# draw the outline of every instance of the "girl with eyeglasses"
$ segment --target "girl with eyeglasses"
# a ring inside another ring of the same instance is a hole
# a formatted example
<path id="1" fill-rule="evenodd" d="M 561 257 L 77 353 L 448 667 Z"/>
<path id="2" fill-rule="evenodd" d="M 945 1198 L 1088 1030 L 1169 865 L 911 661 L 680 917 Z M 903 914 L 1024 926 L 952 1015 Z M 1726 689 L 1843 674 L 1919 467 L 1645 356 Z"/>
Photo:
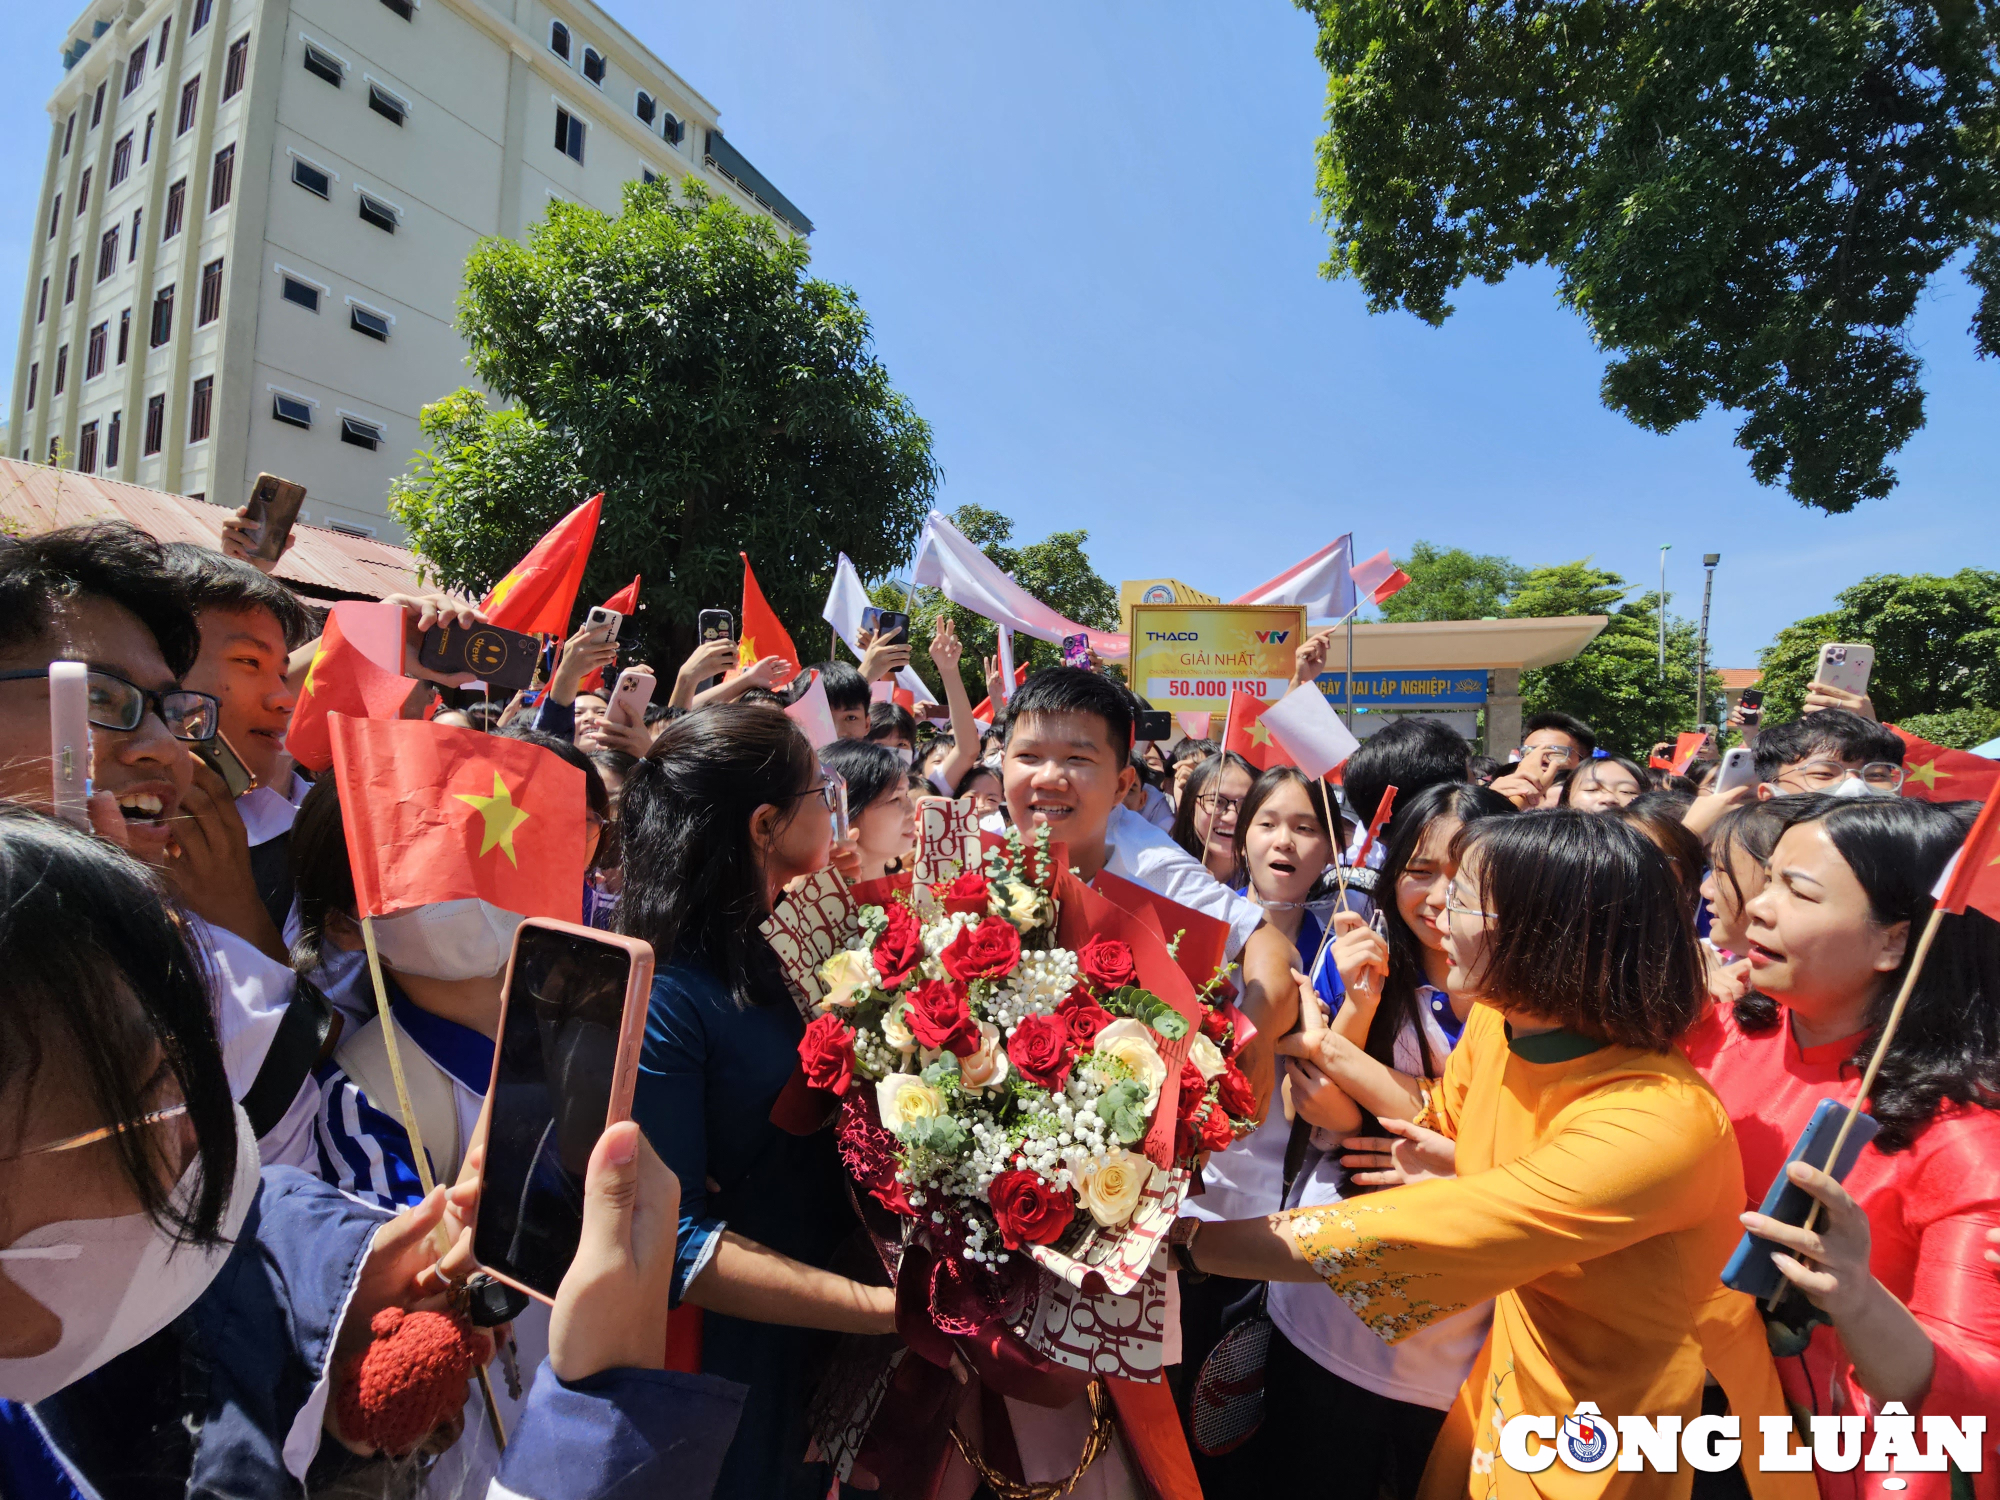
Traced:
<path id="1" fill-rule="evenodd" d="M 849 823 L 860 861 L 856 878 L 867 882 L 902 870 L 917 843 L 917 808 L 906 767 L 889 746 L 862 740 L 838 740 L 820 749 L 821 764 L 845 780 Z"/>
<path id="2" fill-rule="evenodd" d="M 776 956 L 758 928 L 788 883 L 828 864 L 832 827 L 827 778 L 810 744 L 789 718 L 757 708 L 726 705 L 699 709 L 671 724 L 628 776 L 622 796 L 623 885 L 618 928 L 650 942 L 659 958 L 632 1113 L 683 1185 L 674 1301 L 702 1309 L 700 1368 L 750 1387 L 740 1429 L 725 1462 L 719 1494 L 823 1500 L 831 1480 L 827 1464 L 807 1461 L 807 1403 L 832 1333 L 888 1334 L 894 1330 L 894 1293 L 826 1270 L 857 1223 L 831 1130 L 794 1136 L 771 1122 L 773 1106 L 795 1072 L 804 1022 L 785 985 Z M 869 747 L 863 753 L 894 761 L 887 748 Z"/>
<path id="3" fill-rule="evenodd" d="M 1258 773 L 1241 755 L 1225 751 L 1201 761 L 1190 774 L 1178 798 L 1170 836 L 1186 852 L 1201 862 L 1213 877 L 1227 885 L 1240 885 L 1240 863 L 1235 834 L 1241 810 Z"/>
<path id="4" fill-rule="evenodd" d="M 1441 916 L 1449 993 L 1476 997 L 1457 1046 L 1395 1154 L 1408 1182 L 1375 1195 L 1181 1232 L 1181 1264 L 1197 1271 L 1276 1281 L 1326 1282 L 1384 1344 L 1396 1345 L 1491 1297 L 1494 1319 L 1433 1447 L 1419 1492 L 1432 1500 L 1491 1491 L 1502 1426 L 1517 1413 L 1567 1415 L 1586 1399 L 1610 1415 L 1640 1412 L 1690 1420 L 1703 1411 L 1706 1374 L 1747 1429 L 1787 1411 L 1754 1304 L 1717 1280 L 1741 1232 L 1742 1164 L 1727 1112 L 1673 1045 L 1703 1006 L 1702 964 L 1691 920 L 1666 856 L 1637 830 L 1614 819 L 1557 810 L 1476 821 L 1454 836 Z M 1687 1494 L 1684 1476 L 1660 1474 L 1647 1482 L 1607 1468 L 1595 1482 L 1564 1467 L 1513 1477 L 1525 1494 Z M 1750 1474 L 1760 1497 L 1811 1494 L 1807 1475 Z M 1339 1493 L 1340 1464 L 1326 1464 L 1321 1492 Z"/>

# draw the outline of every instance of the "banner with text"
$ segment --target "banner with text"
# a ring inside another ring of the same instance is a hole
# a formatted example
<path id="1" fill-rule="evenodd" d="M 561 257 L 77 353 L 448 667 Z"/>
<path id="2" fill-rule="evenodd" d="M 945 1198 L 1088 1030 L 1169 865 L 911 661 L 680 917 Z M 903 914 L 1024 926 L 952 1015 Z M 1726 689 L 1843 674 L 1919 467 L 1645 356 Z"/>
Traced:
<path id="1" fill-rule="evenodd" d="M 1356 708 L 1479 705 L 1487 702 L 1489 677 L 1485 670 L 1415 670 L 1358 672 L 1353 673 L 1353 702 Z M 1318 675 L 1315 683 L 1331 703 L 1338 707 L 1345 706 L 1345 672 L 1331 672 Z"/>
<path id="2" fill-rule="evenodd" d="M 1270 703 L 1280 699 L 1290 686 L 1296 651 L 1305 633 L 1305 611 L 1300 606 L 1158 606 L 1141 604 L 1131 607 L 1131 684 L 1153 707 L 1178 713 L 1209 711 L 1221 718 L 1232 692 L 1242 692 Z"/>

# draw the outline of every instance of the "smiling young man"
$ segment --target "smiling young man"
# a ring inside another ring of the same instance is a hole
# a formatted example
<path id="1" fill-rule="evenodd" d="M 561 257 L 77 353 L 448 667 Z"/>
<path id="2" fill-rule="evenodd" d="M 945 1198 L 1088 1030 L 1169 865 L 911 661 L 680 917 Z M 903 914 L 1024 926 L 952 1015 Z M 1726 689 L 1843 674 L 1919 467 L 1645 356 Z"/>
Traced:
<path id="1" fill-rule="evenodd" d="M 1759 798 L 1824 792 L 1839 796 L 1896 795 L 1903 780 L 1904 743 L 1895 733 L 1876 722 L 1846 710 L 1829 708 L 1806 714 L 1796 721 L 1762 729 L 1754 743 Z"/>

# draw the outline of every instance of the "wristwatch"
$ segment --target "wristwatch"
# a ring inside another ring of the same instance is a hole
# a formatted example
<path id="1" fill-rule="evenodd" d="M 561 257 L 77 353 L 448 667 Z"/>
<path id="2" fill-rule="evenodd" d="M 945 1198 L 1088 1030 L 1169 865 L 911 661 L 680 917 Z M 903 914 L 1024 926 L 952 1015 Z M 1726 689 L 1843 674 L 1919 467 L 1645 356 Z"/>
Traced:
<path id="1" fill-rule="evenodd" d="M 1182 1277 L 1190 1281 L 1203 1280 L 1207 1274 L 1196 1265 L 1193 1254 L 1194 1241 L 1204 1221 L 1190 1217 L 1182 1217 L 1175 1220 L 1166 1237 L 1170 1261 Z"/>

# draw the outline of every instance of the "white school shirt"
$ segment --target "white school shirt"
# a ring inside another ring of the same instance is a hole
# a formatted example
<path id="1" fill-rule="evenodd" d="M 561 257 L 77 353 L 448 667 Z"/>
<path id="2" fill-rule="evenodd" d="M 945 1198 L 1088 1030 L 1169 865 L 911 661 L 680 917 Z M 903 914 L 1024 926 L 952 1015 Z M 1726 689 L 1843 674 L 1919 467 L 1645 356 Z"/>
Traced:
<path id="1" fill-rule="evenodd" d="M 1492 1302 L 1486 1301 L 1452 1315 L 1392 1345 L 1383 1341 L 1323 1282 L 1271 1282 L 1267 1305 L 1274 1324 L 1288 1340 L 1323 1368 L 1353 1384 L 1393 1400 L 1445 1411 L 1452 1405 L 1491 1327 Z M 1343 1200 L 1339 1139 L 1316 1129 L 1286 1207 L 1319 1206 Z M 1433 990 L 1424 985 L 1418 995 L 1421 1024 L 1435 1066 L 1440 1066 L 1453 1045 L 1432 1014 Z M 1399 1071 L 1421 1076 L 1423 1069 L 1415 1027 L 1406 1027 L 1395 1042 L 1394 1064 Z M 1269 1204 L 1252 1211 L 1270 1212 Z M 1272 1115 L 1282 1125 L 1281 1110 Z"/>
<path id="2" fill-rule="evenodd" d="M 1107 857 L 1103 868 L 1168 899 L 1226 922 L 1230 929 L 1225 956 L 1235 958 L 1263 918 L 1262 909 L 1224 885 L 1157 826 L 1121 804 L 1113 807 L 1106 825 Z"/>
<path id="3" fill-rule="evenodd" d="M 273 960 L 239 936 L 190 914 L 188 922 L 206 960 L 212 1007 L 232 1097 L 240 1102 L 254 1082 L 295 993 L 296 979 L 291 969 Z M 321 1102 L 317 1083 L 308 1075 L 284 1116 L 258 1143 L 262 1164 L 295 1166 L 317 1176 L 318 1170 L 312 1128 Z"/>
<path id="4" fill-rule="evenodd" d="M 289 781 L 284 791 L 268 786 L 254 788 L 236 799 L 236 808 L 244 823 L 249 847 L 256 847 L 288 832 L 295 821 L 299 806 L 312 785 L 295 771 L 289 771 Z"/>

